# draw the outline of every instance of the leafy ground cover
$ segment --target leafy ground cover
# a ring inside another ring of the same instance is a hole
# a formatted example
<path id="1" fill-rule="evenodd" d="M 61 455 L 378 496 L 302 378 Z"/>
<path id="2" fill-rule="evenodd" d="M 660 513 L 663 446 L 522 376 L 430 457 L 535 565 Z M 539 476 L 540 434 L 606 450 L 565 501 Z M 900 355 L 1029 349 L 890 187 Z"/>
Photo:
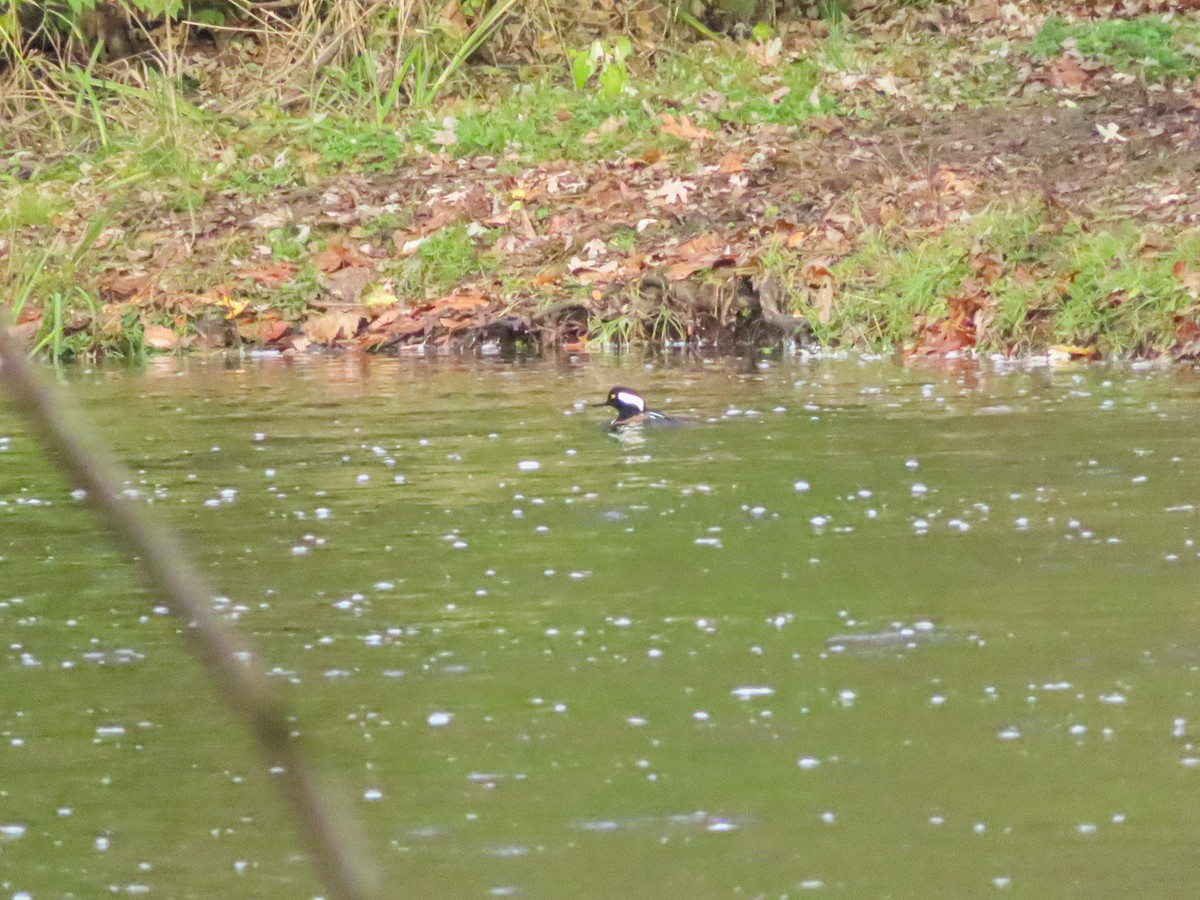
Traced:
<path id="1" fill-rule="evenodd" d="M 1134 8 L 976 1 L 973 5 L 913 5 L 883 14 L 757 28 L 743 39 L 668 44 L 612 37 L 564 56 L 559 67 L 467 66 L 431 109 L 398 108 L 395 89 L 369 55 L 322 71 L 294 105 L 262 89 L 264 74 L 285 65 L 286 48 L 255 40 L 194 49 L 170 71 L 95 66 L 47 71 L 72 102 L 41 138 L 15 123 L 5 132 L 0 190 L 0 280 L 22 333 L 33 346 L 59 356 L 250 345 L 290 352 L 334 346 L 379 352 L 411 344 L 470 346 L 489 341 L 582 349 L 595 342 L 800 342 L 927 354 L 986 352 L 1193 357 L 1200 349 L 1200 22 L 1195 12 Z"/>

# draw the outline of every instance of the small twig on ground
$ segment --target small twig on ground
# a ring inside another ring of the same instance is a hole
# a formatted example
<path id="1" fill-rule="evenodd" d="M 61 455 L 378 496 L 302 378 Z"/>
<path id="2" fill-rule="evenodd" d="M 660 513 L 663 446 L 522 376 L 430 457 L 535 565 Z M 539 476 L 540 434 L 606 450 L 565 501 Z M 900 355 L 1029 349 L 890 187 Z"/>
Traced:
<path id="1" fill-rule="evenodd" d="M 145 503 L 121 489 L 131 481 L 115 462 L 97 448 L 101 445 L 60 395 L 56 395 L 34 371 L 18 343 L 0 321 L 0 378 L 12 404 L 52 454 L 61 470 L 73 484 L 85 490 L 88 499 L 129 554 L 139 560 L 156 598 L 164 600 L 181 625 L 185 642 L 212 681 L 222 702 L 239 716 L 252 733 L 264 762 L 273 775 L 315 870 L 332 899 L 363 900 L 373 894 L 361 840 L 352 841 L 347 818 L 334 815 L 319 789 L 317 777 L 294 736 L 285 702 L 257 662 L 249 644 L 210 611 L 211 591 L 189 562 L 175 534 L 154 521 Z"/>

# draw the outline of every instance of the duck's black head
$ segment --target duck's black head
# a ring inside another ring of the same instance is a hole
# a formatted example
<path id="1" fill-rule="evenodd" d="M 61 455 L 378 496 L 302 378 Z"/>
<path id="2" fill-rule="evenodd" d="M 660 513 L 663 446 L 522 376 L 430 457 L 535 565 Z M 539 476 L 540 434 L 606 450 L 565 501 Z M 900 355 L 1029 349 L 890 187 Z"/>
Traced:
<path id="1" fill-rule="evenodd" d="M 636 392 L 628 388 L 620 386 L 614 386 L 608 393 L 606 400 L 597 406 L 610 406 L 616 409 L 618 421 L 632 418 L 646 412 L 646 405 L 644 399 Z"/>

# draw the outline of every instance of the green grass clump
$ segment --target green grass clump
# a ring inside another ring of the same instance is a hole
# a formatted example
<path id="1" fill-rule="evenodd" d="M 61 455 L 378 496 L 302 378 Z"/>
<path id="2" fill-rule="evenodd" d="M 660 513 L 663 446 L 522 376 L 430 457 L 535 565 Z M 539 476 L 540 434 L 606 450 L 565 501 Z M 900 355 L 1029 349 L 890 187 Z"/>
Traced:
<path id="1" fill-rule="evenodd" d="M 880 233 L 867 237 L 857 251 L 833 267 L 835 278 L 841 286 L 829 323 L 813 322 L 815 336 L 824 343 L 840 343 L 847 340 L 862 341 L 876 349 L 899 347 L 911 336 L 914 316 L 945 316 L 947 299 L 971 271 L 968 261 L 970 237 L 963 233 L 945 233 L 912 241 L 898 242 Z"/>
<path id="2" fill-rule="evenodd" d="M 694 84 L 702 80 L 709 90 L 723 96 L 726 103 L 715 112 L 719 120 L 744 124 L 794 124 L 803 121 L 813 115 L 831 111 L 831 101 L 820 97 L 816 108 L 809 100 L 819 80 L 819 69 L 808 60 L 796 60 L 762 72 L 743 54 L 713 53 L 692 76 Z"/>
<path id="3" fill-rule="evenodd" d="M 1073 276 L 1056 316 L 1056 329 L 1068 343 L 1087 343 L 1097 339 L 1112 352 L 1152 353 L 1170 348 L 1175 342 L 1178 315 L 1194 308 L 1196 304 L 1173 271 L 1175 263 L 1194 264 L 1200 249 L 1200 235 L 1185 235 L 1167 252 L 1144 252 L 1144 235 L 1131 224 L 1112 231 L 1066 235 L 1060 251 L 1060 265 Z"/>
<path id="4" fill-rule="evenodd" d="M 0 181 L 0 232 L 6 232 L 24 228 L 50 225 L 57 214 L 66 208 L 67 204 L 56 192 L 36 186 L 20 185 L 13 185 L 7 190 Z"/>
<path id="5" fill-rule="evenodd" d="M 830 25 L 828 33 L 821 45 L 817 58 L 822 66 L 835 72 L 863 72 L 868 67 L 863 55 L 859 50 L 858 43 L 855 35 L 841 23 Z"/>
<path id="6" fill-rule="evenodd" d="M 947 300 L 960 294 L 963 279 L 977 275 L 973 262 L 990 255 L 1000 261 L 1000 276 L 984 286 L 987 312 L 978 336 L 978 350 L 1029 351 L 1057 343 L 1098 347 L 1105 355 L 1150 354 L 1166 351 L 1174 345 L 1179 317 L 1197 306 L 1174 270 L 1177 262 L 1192 266 L 1200 251 L 1200 234 L 1185 233 L 1165 252 L 1146 250 L 1146 236 L 1131 223 L 1108 229 L 1087 230 L 1074 223 L 1062 228 L 1050 220 L 1043 207 L 1033 206 L 988 211 L 957 227 L 935 235 L 892 235 L 884 231 L 865 238 L 858 250 L 833 268 L 839 288 L 829 323 L 812 323 L 816 337 L 826 344 L 861 343 L 880 349 L 895 349 L 913 340 L 913 321 L 920 315 L 931 321 L 948 314 Z"/>
<path id="7" fill-rule="evenodd" d="M 1200 58 L 1188 49 L 1200 33 L 1200 27 L 1189 20 L 1166 20 L 1161 16 L 1148 15 L 1127 19 L 1103 19 L 1070 24 L 1058 17 L 1049 18 L 1032 42 L 1031 53 L 1035 58 L 1046 59 L 1056 56 L 1066 41 L 1073 41 L 1075 48 L 1086 58 L 1093 59 L 1122 71 L 1153 69 L 1170 76 L 1193 77 L 1200 72 Z"/>
<path id="8" fill-rule="evenodd" d="M 320 155 L 322 161 L 328 168 L 355 164 L 364 171 L 385 172 L 394 170 L 396 160 L 404 155 L 408 148 L 403 133 L 393 129 L 381 129 L 370 123 L 350 117 L 334 116 L 324 116 L 307 128 L 304 137 L 306 149 Z"/>
<path id="9" fill-rule="evenodd" d="M 343 110 L 357 108 L 342 81 L 314 99 L 321 111 L 307 131 L 308 146 L 333 167 L 350 164 L 387 171 L 407 151 L 419 146 L 428 150 L 440 147 L 454 157 L 518 154 L 527 161 L 558 160 L 585 161 L 643 153 L 650 149 L 677 150 L 682 141 L 660 131 L 663 113 L 688 116 L 694 126 L 717 130 L 724 123 L 753 124 L 792 124 L 833 109 L 832 100 L 821 98 L 816 109 L 809 100 L 820 76 L 816 66 L 804 59 L 762 70 L 733 44 L 676 55 L 661 65 L 629 74 L 626 90 L 605 92 L 589 83 L 578 89 L 563 72 L 546 71 L 524 80 L 512 81 L 488 98 L 462 99 L 449 110 L 413 113 L 380 128 L 371 118 L 343 114 Z"/>
<path id="10" fill-rule="evenodd" d="M 399 294 L 433 299 L 443 295 L 464 279 L 484 274 L 494 268 L 495 261 L 479 252 L 475 238 L 470 234 L 466 225 L 458 224 L 445 227 L 429 236 L 412 256 L 402 262 L 396 285 Z"/>

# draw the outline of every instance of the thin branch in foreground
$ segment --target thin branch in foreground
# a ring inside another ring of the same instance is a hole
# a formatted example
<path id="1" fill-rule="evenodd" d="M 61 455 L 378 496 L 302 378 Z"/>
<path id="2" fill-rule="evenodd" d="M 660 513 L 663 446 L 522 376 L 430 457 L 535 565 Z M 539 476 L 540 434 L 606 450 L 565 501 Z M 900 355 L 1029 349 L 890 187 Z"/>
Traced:
<path id="1" fill-rule="evenodd" d="M 189 650 L 200 663 L 223 703 L 240 717 L 253 736 L 261 756 L 283 798 L 319 880 L 326 886 L 330 900 L 365 900 L 373 894 L 375 868 L 367 863 L 355 830 L 344 816 L 334 816 L 322 796 L 318 780 L 289 724 L 289 712 L 274 682 L 265 674 L 246 640 L 210 611 L 211 591 L 189 561 L 176 535 L 154 520 L 148 506 L 138 497 L 126 496 L 121 486 L 130 482 L 115 460 L 97 449 L 100 444 L 62 395 L 56 395 L 35 372 L 18 343 L 0 323 L 0 377 L 10 401 L 47 448 L 68 480 L 86 491 L 88 499 L 123 548 L 140 563 L 153 594 L 164 602 L 182 625 L 181 633 Z"/>

